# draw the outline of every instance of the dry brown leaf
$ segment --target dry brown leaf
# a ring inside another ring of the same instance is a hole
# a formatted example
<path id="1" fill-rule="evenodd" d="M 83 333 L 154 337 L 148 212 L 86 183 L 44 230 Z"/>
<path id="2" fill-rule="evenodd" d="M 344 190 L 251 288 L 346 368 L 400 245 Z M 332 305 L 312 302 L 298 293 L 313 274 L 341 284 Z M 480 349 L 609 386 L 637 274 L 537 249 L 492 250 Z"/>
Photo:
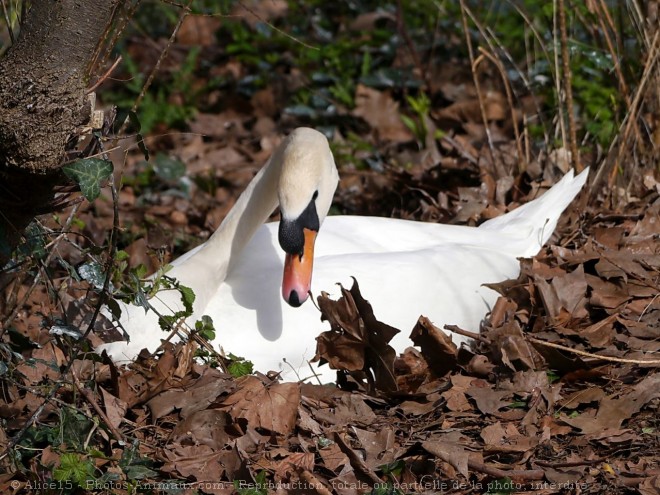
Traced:
<path id="1" fill-rule="evenodd" d="M 98 387 L 101 392 L 106 415 L 111 424 L 116 428 L 119 427 L 126 414 L 127 408 L 127 404 L 108 392 L 102 387 Z"/>
<path id="2" fill-rule="evenodd" d="M 427 441 L 422 443 L 423 448 L 433 455 L 453 466 L 465 479 L 469 479 L 468 463 L 469 455 L 464 447 L 461 432 L 452 432 L 447 434 L 436 436 L 433 441 Z"/>
<path id="3" fill-rule="evenodd" d="M 586 413 L 573 418 L 562 417 L 562 421 L 581 430 L 583 434 L 596 434 L 609 430 L 611 434 L 619 430 L 623 422 L 631 418 L 631 416 L 638 412 L 650 401 L 660 397 L 660 374 L 652 374 L 634 386 L 630 392 L 619 397 L 608 396 L 601 399 L 597 413 Z"/>
<path id="4" fill-rule="evenodd" d="M 224 411 L 216 409 L 202 410 L 194 412 L 176 425 L 170 437 L 170 442 L 185 445 L 205 445 L 219 451 L 225 448 L 234 437 L 227 428 L 232 422 L 228 414 Z"/>
<path id="5" fill-rule="evenodd" d="M 271 22 L 276 20 L 286 15 L 288 11 L 289 6 L 286 0 L 244 0 L 233 7 L 231 14 L 241 18 L 253 28 L 254 30 L 257 24 Z"/>
<path id="6" fill-rule="evenodd" d="M 308 471 L 313 471 L 314 465 L 314 454 L 310 452 L 295 452 L 297 453 L 292 453 L 283 458 L 280 462 L 276 464 L 275 471 L 275 480 L 280 481 L 290 477 L 292 473 L 295 473 L 298 468 Z"/>
<path id="7" fill-rule="evenodd" d="M 244 417 L 252 428 L 263 428 L 272 432 L 284 435 L 291 433 L 295 427 L 298 407 L 300 402 L 300 386 L 295 383 L 279 383 L 275 382 L 264 384 L 257 376 L 246 376 L 237 380 L 238 389 L 221 403 L 221 407 L 228 412 L 234 420 Z"/>
<path id="8" fill-rule="evenodd" d="M 457 347 L 446 333 L 434 326 L 428 318 L 420 316 L 409 337 L 415 345 L 420 347 L 422 355 L 430 368 L 438 377 L 442 377 L 448 372 L 456 368 L 457 360 Z"/>
<path id="9" fill-rule="evenodd" d="M 360 14 L 350 23 L 349 27 L 351 30 L 364 32 L 373 30 L 378 22 L 385 19 L 393 22 L 397 19 L 392 13 L 384 10 L 379 9 L 375 11 Z"/>
<path id="10" fill-rule="evenodd" d="M 506 391 L 496 391 L 489 387 L 473 386 L 467 390 L 467 395 L 474 399 L 476 402 L 478 409 L 485 414 L 497 415 L 499 410 L 507 406 L 511 403 L 511 400 L 502 400 L 506 397 L 510 397 L 512 392 Z"/>
<path id="11" fill-rule="evenodd" d="M 207 16 L 189 15 L 184 18 L 177 33 L 177 42 L 183 45 L 190 46 L 210 46 L 216 44 L 216 38 L 215 34 L 221 24 L 221 20 L 217 17 Z"/>
<path id="12" fill-rule="evenodd" d="M 206 445 L 189 445 L 185 446 L 174 444 L 162 450 L 161 457 L 165 463 L 161 468 L 162 472 L 176 474 L 184 479 L 189 477 L 200 482 L 204 481 L 217 482 L 223 479 L 227 472 L 232 474 L 238 467 L 238 458 L 233 451 L 222 450 L 218 451 Z"/>
<path id="13" fill-rule="evenodd" d="M 394 460 L 395 451 L 394 450 L 396 443 L 394 431 L 390 427 L 386 427 L 373 432 L 358 428 L 354 428 L 353 432 L 358 439 L 364 451 L 364 460 L 368 467 L 375 469 L 384 464 L 388 464 Z"/>
<path id="14" fill-rule="evenodd" d="M 326 447 L 319 449 L 319 454 L 321 457 L 326 468 L 333 472 L 338 472 L 340 468 L 351 464 L 347 456 L 341 450 L 337 444 L 333 442 Z"/>
<path id="15" fill-rule="evenodd" d="M 155 419 L 160 418 L 170 413 L 175 409 L 179 409 L 181 418 L 185 418 L 192 413 L 206 408 L 221 396 L 235 390 L 235 383 L 229 376 L 211 368 L 205 368 L 203 374 L 183 388 L 176 387 L 166 390 L 146 403 Z"/>
<path id="16" fill-rule="evenodd" d="M 48 342 L 43 347 L 32 350 L 32 359 L 28 362 L 22 362 L 16 368 L 17 371 L 26 377 L 27 385 L 35 385 L 40 383 L 44 380 L 56 380 L 60 378 L 60 368 L 65 362 L 65 357 L 61 349 L 52 342 Z"/>
<path id="17" fill-rule="evenodd" d="M 355 101 L 355 107 L 352 113 L 355 116 L 363 118 L 377 133 L 380 140 L 399 142 L 407 142 L 413 139 L 412 133 L 403 123 L 400 116 L 399 103 L 395 101 L 388 92 L 382 92 L 358 83 L 356 90 Z"/>
<path id="18" fill-rule="evenodd" d="M 317 351 L 313 361 L 327 362 L 334 369 L 343 369 L 351 372 L 360 371 L 367 373 L 367 379 L 372 378 L 369 373 L 373 372 L 373 384 L 377 389 L 389 391 L 396 390 L 397 384 L 394 375 L 394 361 L 397 354 L 388 343 L 400 331 L 380 321 L 375 318 L 371 305 L 360 294 L 358 282 L 354 279 L 353 285 L 349 291 L 341 287 L 342 296 L 336 302 L 323 293 L 317 300 L 323 318 L 330 322 L 331 330 L 324 332 L 317 337 Z"/>

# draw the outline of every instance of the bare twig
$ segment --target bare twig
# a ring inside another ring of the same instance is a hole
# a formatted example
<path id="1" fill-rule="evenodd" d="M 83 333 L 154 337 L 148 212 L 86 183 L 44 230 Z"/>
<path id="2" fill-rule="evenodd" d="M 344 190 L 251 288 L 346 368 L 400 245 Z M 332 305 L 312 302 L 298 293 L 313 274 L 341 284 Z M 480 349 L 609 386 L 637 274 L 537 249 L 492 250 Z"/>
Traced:
<path id="1" fill-rule="evenodd" d="M 103 35 L 101 41 L 98 45 L 90 66 L 91 67 L 101 67 L 105 65 L 113 50 L 139 5 L 142 0 L 135 0 L 129 7 L 125 9 L 125 14 L 121 16 L 123 9 L 128 0 L 122 0 L 116 4 L 111 20 L 108 24 L 106 31 Z M 104 44 L 103 42 L 109 35 L 112 31 L 112 37 Z M 101 58 L 101 51 L 106 51 Z"/>
<path id="2" fill-rule="evenodd" d="M 15 39 L 11 23 L 9 17 L 7 8 L 5 2 L 5 0 L 2 0 L 2 7 L 5 20 L 9 34 L 12 44 L 12 45 L 15 44 Z"/>
<path id="3" fill-rule="evenodd" d="M 187 4 L 182 9 L 178 20 L 170 36 L 166 45 L 161 52 L 147 79 L 134 103 L 132 110 L 134 112 L 136 111 L 159 70 L 162 63 L 169 51 L 169 49 L 174 42 L 175 38 L 185 19 L 191 11 L 190 6 L 193 0 L 188 0 Z"/>
<path id="4" fill-rule="evenodd" d="M 612 188 L 618 172 L 625 152 L 628 148 L 628 141 L 632 128 L 633 124 L 636 119 L 650 80 L 654 72 L 656 66 L 660 60 L 660 30 L 657 30 L 652 40 L 650 49 L 645 68 L 638 86 L 629 111 L 622 123 L 616 137 L 611 144 L 607 154 L 610 158 L 614 149 L 618 144 L 618 149 L 616 157 L 610 165 L 612 167 L 609 171 L 608 188 Z M 590 195 L 594 195 L 596 184 L 600 183 L 601 177 L 607 172 L 607 167 L 601 166 L 598 169 L 595 177 L 591 184 Z"/>
<path id="5" fill-rule="evenodd" d="M 122 58 L 120 55 L 113 64 L 98 80 L 94 85 L 87 89 L 87 93 L 89 94 L 95 91 L 109 76 L 116 68 L 122 60 Z"/>
<path id="6" fill-rule="evenodd" d="M 31 286 L 25 293 L 19 302 L 16 303 L 12 311 L 2 322 L 2 330 L 0 330 L 0 336 L 9 325 L 10 325 L 27 302 L 32 293 L 41 280 L 41 270 L 35 276 Z M 78 202 L 73 208 L 66 221 L 62 232 L 51 242 L 51 246 L 48 254 L 46 258 L 41 264 L 43 269 L 49 265 L 57 252 L 57 246 L 66 235 L 68 230 L 76 215 L 80 206 Z M 15 282 L 19 288 L 25 281 L 27 277 L 27 273 L 23 276 L 18 278 Z"/>
<path id="7" fill-rule="evenodd" d="M 660 360 L 647 360 L 629 359 L 606 356 L 595 354 L 554 343 L 545 341 L 526 335 L 526 337 L 530 342 L 544 346 L 562 350 L 571 353 L 581 356 L 612 362 L 631 364 L 648 365 L 660 365 Z"/>
<path id="8" fill-rule="evenodd" d="M 518 154 L 518 172 L 521 173 L 525 171 L 527 167 L 527 163 L 523 151 L 521 137 L 516 119 L 515 110 L 513 99 L 513 94 L 509 80 L 501 61 L 496 57 L 480 46 L 478 51 L 495 65 L 499 72 L 505 89 L 508 104 L 510 108 L 512 124 L 514 132 L 516 147 Z"/>
<path id="9" fill-rule="evenodd" d="M 403 6 L 401 0 L 397 0 L 397 9 L 396 20 L 397 30 L 403 39 L 410 54 L 413 60 L 413 63 L 419 72 L 419 75 L 423 80 L 427 89 L 430 90 L 430 81 L 428 78 L 428 73 L 424 68 L 421 62 L 421 60 L 406 26 L 404 18 Z"/>
<path id="10" fill-rule="evenodd" d="M 468 461 L 468 469 L 500 479 L 509 477 L 516 480 L 525 481 L 542 480 L 545 476 L 545 472 L 539 469 L 531 470 L 505 470 L 490 466 L 470 458 Z M 447 451 L 439 447 L 436 442 L 427 441 L 422 443 L 422 447 L 431 454 L 446 462 L 450 462 L 450 457 Z"/>
<path id="11" fill-rule="evenodd" d="M 278 28 L 270 22 L 261 17 L 261 16 L 243 2 L 239 1 L 239 5 L 261 22 L 268 26 L 275 31 L 282 35 L 303 46 L 306 48 L 316 50 L 321 50 L 317 47 L 315 47 L 304 42 L 285 32 Z"/>
<path id="12" fill-rule="evenodd" d="M 447 325 L 449 324 L 443 326 L 444 329 L 456 334 L 468 337 L 478 341 L 486 344 L 490 344 L 490 340 L 478 333 L 465 330 L 455 325 Z"/>
<path id="13" fill-rule="evenodd" d="M 553 3 L 554 7 L 553 24 L 553 45 L 554 75 L 555 89 L 558 101 L 561 102 L 562 86 L 562 79 L 561 77 L 562 71 L 560 67 L 560 57 L 558 47 L 559 43 L 557 40 L 558 27 L 557 26 L 558 20 L 556 4 L 556 0 Z M 562 142 L 565 149 L 568 141 L 564 116 L 564 107 L 559 103 L 557 106 L 557 119 Z"/>
<path id="14" fill-rule="evenodd" d="M 71 376 L 76 387 L 104 422 L 117 441 L 124 442 L 125 440 L 123 434 L 115 427 L 97 402 L 93 393 L 82 384 L 76 373 L 75 368 L 73 365 L 70 369 Z"/>
<path id="15" fill-rule="evenodd" d="M 629 109 L 631 104 L 629 93 L 629 89 L 622 71 L 617 51 L 611 38 L 610 33 L 610 29 L 615 35 L 618 35 L 615 28 L 607 7 L 604 0 L 599 0 L 597 4 L 598 8 L 597 17 L 607 46 L 613 61 L 615 71 L 621 92 L 626 103 L 627 108 Z"/>
<path id="16" fill-rule="evenodd" d="M 599 458 L 597 459 L 583 459 L 575 461 L 557 462 L 552 462 L 539 460 L 533 461 L 535 465 L 536 464 L 543 467 L 559 468 L 568 467 L 575 467 L 585 465 L 591 465 L 600 463 L 608 460 L 603 458 Z"/>
<path id="17" fill-rule="evenodd" d="M 483 55 L 476 59 L 475 56 L 469 31 L 469 28 L 467 20 L 467 12 L 464 0 L 460 0 L 461 13 L 463 29 L 471 65 L 471 69 L 479 104 L 488 144 L 489 148 L 492 166 L 495 166 L 495 150 L 485 108 L 485 104 L 477 72 L 478 66 L 483 58 Z"/>
<path id="18" fill-rule="evenodd" d="M 566 104 L 566 109 L 569 131 L 569 141 L 571 153 L 571 161 L 578 172 L 582 171 L 582 167 L 579 154 L 579 150 L 577 140 L 577 132 L 573 104 L 572 81 L 566 20 L 566 12 L 564 0 L 559 0 L 557 5 L 559 21 L 563 81 Z"/>
<path id="19" fill-rule="evenodd" d="M 470 459 L 468 461 L 468 468 L 481 473 L 500 479 L 508 477 L 515 480 L 528 481 L 541 480 L 545 478 L 545 472 L 539 469 L 531 470 L 518 470 L 514 469 L 510 470 L 504 470 Z"/>

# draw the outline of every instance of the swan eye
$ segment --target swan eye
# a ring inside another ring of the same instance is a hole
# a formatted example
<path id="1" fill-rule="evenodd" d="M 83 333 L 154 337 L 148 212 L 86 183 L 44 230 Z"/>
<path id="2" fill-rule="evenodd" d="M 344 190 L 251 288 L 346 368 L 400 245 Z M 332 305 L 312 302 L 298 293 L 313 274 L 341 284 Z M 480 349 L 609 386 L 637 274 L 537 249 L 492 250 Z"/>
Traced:
<path id="1" fill-rule="evenodd" d="M 312 200 L 313 201 L 315 201 L 317 198 L 319 194 L 318 190 L 317 190 L 313 193 Z"/>

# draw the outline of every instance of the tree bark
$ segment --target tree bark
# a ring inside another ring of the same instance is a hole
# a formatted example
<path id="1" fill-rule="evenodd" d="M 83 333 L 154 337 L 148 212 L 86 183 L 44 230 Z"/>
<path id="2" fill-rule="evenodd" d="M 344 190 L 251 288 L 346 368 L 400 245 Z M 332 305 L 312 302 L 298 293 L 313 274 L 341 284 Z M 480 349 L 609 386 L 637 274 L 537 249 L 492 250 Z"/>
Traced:
<path id="1" fill-rule="evenodd" d="M 0 61 L 0 266 L 4 265 L 13 249 L 20 240 L 23 230 L 35 216 L 48 210 L 53 203 L 55 187 L 64 182 L 59 169 L 65 160 L 67 144 L 75 143 L 75 131 L 89 120 L 90 112 L 86 92 L 95 53 L 112 21 L 115 8 L 120 0 L 32 0 L 17 41 Z"/>

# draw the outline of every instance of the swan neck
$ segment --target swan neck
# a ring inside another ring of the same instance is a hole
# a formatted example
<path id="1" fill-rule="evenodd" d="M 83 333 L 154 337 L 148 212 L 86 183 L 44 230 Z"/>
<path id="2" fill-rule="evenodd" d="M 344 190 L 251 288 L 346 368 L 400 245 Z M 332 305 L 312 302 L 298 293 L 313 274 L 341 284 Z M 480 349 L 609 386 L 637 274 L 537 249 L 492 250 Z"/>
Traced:
<path id="1" fill-rule="evenodd" d="M 202 250 L 215 260 L 219 268 L 225 272 L 229 270 L 244 248 L 249 242 L 259 227 L 267 220 L 278 204 L 277 188 L 281 165 L 277 152 L 271 158 L 253 179 L 239 197 L 235 204 L 216 232 L 211 237 Z"/>

